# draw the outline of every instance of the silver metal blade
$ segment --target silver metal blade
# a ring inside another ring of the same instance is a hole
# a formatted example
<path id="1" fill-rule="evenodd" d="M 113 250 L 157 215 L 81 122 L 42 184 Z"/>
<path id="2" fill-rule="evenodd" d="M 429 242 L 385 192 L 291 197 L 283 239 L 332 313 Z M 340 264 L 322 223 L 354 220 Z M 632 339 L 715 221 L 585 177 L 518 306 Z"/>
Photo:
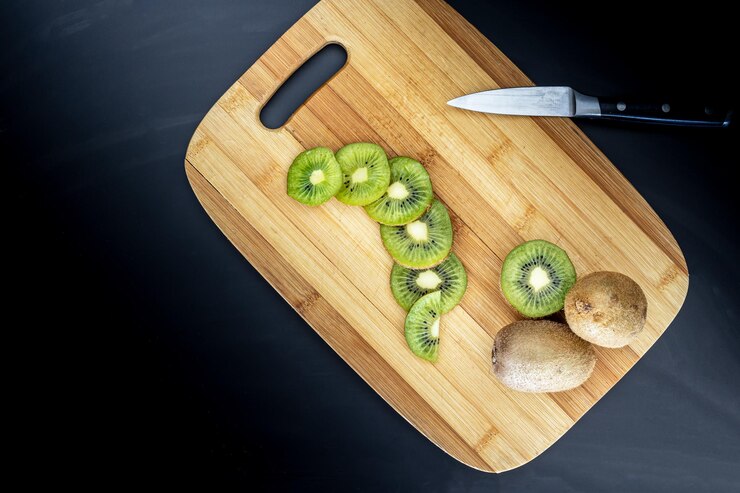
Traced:
<path id="1" fill-rule="evenodd" d="M 548 87 L 525 87 L 497 89 L 470 94 L 448 101 L 449 105 L 463 109 L 488 113 L 513 115 L 566 117 L 583 116 L 596 116 L 600 113 L 598 109 L 598 100 L 593 97 L 582 95 L 569 87 L 552 86 Z"/>

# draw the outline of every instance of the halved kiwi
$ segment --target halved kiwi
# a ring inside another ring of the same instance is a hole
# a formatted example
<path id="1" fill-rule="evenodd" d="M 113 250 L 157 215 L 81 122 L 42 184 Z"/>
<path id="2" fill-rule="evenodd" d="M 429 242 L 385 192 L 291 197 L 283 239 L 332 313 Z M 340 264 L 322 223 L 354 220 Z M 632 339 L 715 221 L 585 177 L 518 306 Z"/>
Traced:
<path id="1" fill-rule="evenodd" d="M 422 164 L 415 160 L 407 157 L 397 157 L 390 160 L 390 184 L 383 196 L 365 207 L 366 211 L 371 218 L 380 223 L 390 225 L 403 225 L 421 216 L 433 199 L 432 186 L 428 173 Z"/>
<path id="2" fill-rule="evenodd" d="M 407 312 L 415 302 L 423 296 L 438 290 L 441 294 L 441 313 L 446 313 L 453 309 L 459 302 L 464 294 L 467 286 L 467 275 L 464 267 L 458 258 L 454 253 L 450 253 L 444 261 L 438 265 L 429 269 L 411 269 L 394 263 L 391 274 L 391 289 L 396 300 Z"/>
<path id="3" fill-rule="evenodd" d="M 535 318 L 543 317 L 561 310 L 567 293 L 576 281 L 576 272 L 566 252 L 558 246 L 544 240 L 532 240 L 517 246 L 505 258 L 501 273 L 501 286 L 503 293 L 511 305 L 526 317 Z"/>
<path id="4" fill-rule="evenodd" d="M 417 302 L 413 304 L 406 318 L 404 331 L 407 343 L 412 352 L 417 356 L 431 362 L 436 362 L 438 358 L 439 344 L 439 332 L 441 312 L 441 291 L 436 291 L 420 298 Z"/>
<path id="5" fill-rule="evenodd" d="M 390 181 L 390 170 L 387 157 L 382 147 L 371 143 L 354 143 L 345 146 L 337 151 L 336 156 L 342 171 L 342 184 L 337 196 L 338 200 L 349 205 L 357 205 L 364 206 L 380 198 L 387 189 Z"/>
<path id="6" fill-rule="evenodd" d="M 302 152 L 295 158 L 288 171 L 287 178 L 287 192 L 289 196 L 304 204 L 314 206 L 319 205 L 327 201 L 339 191 L 342 183 L 342 175 L 340 167 L 332 151 L 324 147 L 318 147 Z"/>
<path id="7" fill-rule="evenodd" d="M 407 267 L 418 269 L 433 267 L 446 258 L 450 251 L 453 238 L 452 224 L 446 208 L 440 201 L 434 200 L 430 208 L 419 218 L 405 225 L 399 226 L 380 225 L 381 237 L 385 247 L 397 263 Z"/>

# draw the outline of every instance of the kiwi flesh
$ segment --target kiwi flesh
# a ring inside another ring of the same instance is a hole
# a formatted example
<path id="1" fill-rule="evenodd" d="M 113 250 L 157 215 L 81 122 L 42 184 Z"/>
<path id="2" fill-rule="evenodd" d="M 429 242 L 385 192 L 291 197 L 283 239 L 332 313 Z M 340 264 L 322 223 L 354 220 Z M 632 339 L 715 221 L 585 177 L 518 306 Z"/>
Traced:
<path id="1" fill-rule="evenodd" d="M 342 174 L 342 180 L 341 187 L 336 195 L 337 199 L 346 204 L 363 206 L 372 203 L 383 195 L 388 188 L 390 180 L 390 169 L 386 154 L 381 146 L 371 143 L 353 143 L 345 146 L 337 151 L 336 158 L 341 168 Z"/>
<path id="2" fill-rule="evenodd" d="M 430 178 L 424 166 L 416 160 L 406 157 L 397 157 L 389 160 L 390 172 L 390 184 L 384 194 L 379 199 L 364 207 L 370 217 L 381 224 L 394 225 L 402 225 L 412 221 L 422 215 L 433 199 L 432 186 Z"/>
<path id="3" fill-rule="evenodd" d="M 524 320 L 512 323 L 501 329 L 495 336 L 492 359 L 494 373 L 501 383 L 512 389 L 524 392 L 556 392 L 568 390 L 579 386 L 589 378 L 595 365 L 596 357 L 593 346 L 574 334 L 567 325 L 547 320 Z"/>
<path id="4" fill-rule="evenodd" d="M 575 334 L 592 343 L 603 347 L 616 348 L 622 347 L 632 342 L 643 329 L 646 321 L 647 309 L 647 300 L 643 291 L 637 283 L 629 277 L 620 273 L 603 271 L 592 273 L 578 280 L 566 296 L 564 309 L 567 322 Z"/>
<path id="5" fill-rule="evenodd" d="M 404 333 L 408 346 L 415 355 L 430 362 L 436 362 L 438 358 L 439 346 L 439 332 L 441 313 L 441 291 L 435 291 L 420 298 L 411 307 L 405 321 Z"/>
<path id="6" fill-rule="evenodd" d="M 558 246 L 544 240 L 532 240 L 519 245 L 508 254 L 503 262 L 501 274 L 501 287 L 504 295 L 511 305 L 526 317 L 537 318 L 549 315 L 562 309 L 566 295 L 576 280 L 576 272 L 566 252 Z"/>
<path id="7" fill-rule="evenodd" d="M 440 309 L 442 314 L 449 312 L 459 303 L 465 292 L 467 285 L 467 275 L 463 265 L 454 253 L 450 253 L 448 257 L 440 264 L 429 269 L 410 269 L 395 263 L 391 272 L 391 289 L 396 300 L 407 312 L 415 302 L 426 294 L 436 291 L 441 292 L 441 302 Z"/>
<path id="8" fill-rule="evenodd" d="M 439 200 L 434 200 L 430 208 L 419 218 L 405 225 L 398 226 L 380 225 L 380 231 L 382 240 L 385 247 L 397 263 L 403 266 L 418 269 L 430 268 L 440 263 L 446 258 L 450 251 L 453 239 L 453 230 L 449 214 L 445 206 Z"/>
<path id="9" fill-rule="evenodd" d="M 289 196 L 304 204 L 312 206 L 319 205 L 327 201 L 339 191 L 342 181 L 342 172 L 333 152 L 325 147 L 317 147 L 302 152 L 295 158 L 288 171 L 287 178 L 287 192 Z"/>

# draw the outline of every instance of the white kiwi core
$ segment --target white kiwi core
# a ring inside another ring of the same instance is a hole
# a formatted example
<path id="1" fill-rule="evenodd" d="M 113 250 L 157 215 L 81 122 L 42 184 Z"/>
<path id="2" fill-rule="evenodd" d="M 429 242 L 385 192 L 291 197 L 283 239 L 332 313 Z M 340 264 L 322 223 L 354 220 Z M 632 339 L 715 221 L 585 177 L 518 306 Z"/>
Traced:
<path id="1" fill-rule="evenodd" d="M 440 320 L 438 317 L 433 323 L 430 329 L 430 336 L 435 339 L 439 337 Z"/>
<path id="2" fill-rule="evenodd" d="M 550 284 L 551 280 L 548 274 L 545 270 L 538 266 L 532 270 L 530 274 L 528 283 L 534 290 L 536 292 L 540 291 L 543 288 Z"/>
<path id="3" fill-rule="evenodd" d="M 409 236 L 416 241 L 424 241 L 428 240 L 428 228 L 425 222 L 418 221 L 414 221 L 406 225 L 406 230 Z"/>
<path id="4" fill-rule="evenodd" d="M 321 183 L 325 180 L 325 176 L 323 170 L 319 169 L 315 169 L 311 174 L 309 178 L 310 183 L 313 185 L 317 185 Z"/>
<path id="5" fill-rule="evenodd" d="M 360 167 L 355 170 L 351 176 L 352 183 L 360 183 L 364 182 L 368 180 L 368 167 Z"/>
<path id="6" fill-rule="evenodd" d="M 408 197 L 410 193 L 404 184 L 398 181 L 390 185 L 387 191 L 388 197 L 397 200 L 402 200 Z"/>
<path id="7" fill-rule="evenodd" d="M 437 273 L 431 270 L 426 270 L 419 274 L 416 280 L 416 284 L 421 288 L 426 290 L 430 290 L 435 289 L 442 283 L 442 279 L 438 275 Z"/>

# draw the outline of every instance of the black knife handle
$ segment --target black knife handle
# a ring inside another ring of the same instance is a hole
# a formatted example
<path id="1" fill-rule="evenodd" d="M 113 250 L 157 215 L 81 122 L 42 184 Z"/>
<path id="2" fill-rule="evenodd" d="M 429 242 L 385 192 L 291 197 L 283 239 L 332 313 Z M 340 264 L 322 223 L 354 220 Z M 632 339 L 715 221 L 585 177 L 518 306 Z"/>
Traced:
<path id="1" fill-rule="evenodd" d="M 667 101 L 662 103 L 643 103 L 624 100 L 614 100 L 599 98 L 601 118 L 667 125 L 699 127 L 727 127 L 730 123 L 733 112 L 726 108 L 696 104 L 675 104 Z"/>

